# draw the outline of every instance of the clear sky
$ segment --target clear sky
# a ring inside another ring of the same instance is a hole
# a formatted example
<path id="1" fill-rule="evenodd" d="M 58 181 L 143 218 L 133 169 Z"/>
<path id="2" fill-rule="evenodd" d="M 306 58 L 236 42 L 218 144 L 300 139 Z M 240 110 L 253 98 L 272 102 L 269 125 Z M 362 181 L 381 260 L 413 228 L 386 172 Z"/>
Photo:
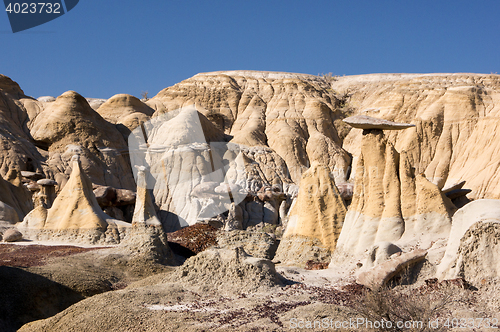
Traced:
<path id="1" fill-rule="evenodd" d="M 500 0 L 464 1 L 417 0 L 321 1 L 235 0 L 231 1 L 147 0 L 80 0 L 79 4 L 68 13 L 52 21 L 24 32 L 12 33 L 6 13 L 0 13 L 0 72 L 18 82 L 26 93 L 36 98 L 45 95 L 57 96 L 68 90 L 74 90 L 87 97 L 108 98 L 117 93 L 128 93 L 139 97 L 142 91 L 149 91 L 150 98 L 164 88 L 188 78 L 199 72 L 226 70 L 257 70 L 282 71 L 315 74 L 331 72 L 335 75 L 349 75 L 373 73 L 412 73 L 457 72 L 492 73 L 500 72 Z"/>

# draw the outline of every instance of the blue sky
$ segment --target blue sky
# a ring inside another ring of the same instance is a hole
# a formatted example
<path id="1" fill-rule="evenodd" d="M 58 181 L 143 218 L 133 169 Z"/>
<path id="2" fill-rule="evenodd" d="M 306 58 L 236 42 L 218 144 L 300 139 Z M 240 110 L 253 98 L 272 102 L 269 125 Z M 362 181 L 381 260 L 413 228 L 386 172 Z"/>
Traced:
<path id="1" fill-rule="evenodd" d="M 315 74 L 331 72 L 336 75 L 349 75 L 373 73 L 412 73 L 457 72 L 492 73 L 500 72 L 500 0 L 469 1 L 426 1 L 422 0 L 406 1 L 292 1 L 254 0 L 250 1 L 128 0 L 80 0 L 79 4 L 70 12 L 52 21 L 24 32 L 12 34 L 6 12 L 0 14 L 0 72 L 18 82 L 26 93 L 36 98 L 43 95 L 57 96 L 68 90 L 74 90 L 87 97 L 108 98 L 117 93 L 126 93 L 138 96 L 144 91 L 149 91 L 150 97 L 165 88 L 201 72 L 224 70 L 258 70 L 281 71 Z"/>

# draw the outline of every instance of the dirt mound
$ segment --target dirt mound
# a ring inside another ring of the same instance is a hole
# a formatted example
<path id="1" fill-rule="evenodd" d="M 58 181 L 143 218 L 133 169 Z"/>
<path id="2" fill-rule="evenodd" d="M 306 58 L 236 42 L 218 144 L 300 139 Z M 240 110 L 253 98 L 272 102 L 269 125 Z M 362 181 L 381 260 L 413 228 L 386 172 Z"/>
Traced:
<path id="1" fill-rule="evenodd" d="M 274 264 L 269 260 L 252 257 L 245 252 L 242 247 L 232 249 L 208 249 L 195 256 L 190 258 L 180 267 L 175 272 L 172 276 L 170 281 L 178 281 L 185 285 L 199 289 L 205 292 L 211 292 L 215 290 L 220 294 L 227 294 L 237 292 L 253 292 L 259 289 L 282 285 L 281 277 L 276 273 Z"/>
<path id="2" fill-rule="evenodd" d="M 67 287 L 39 275 L 28 272 L 14 267 L 0 266 L 0 301 L 0 330 L 6 332 L 14 332 L 24 324 L 31 321 L 50 317 L 65 309 L 71 305 L 83 299 L 81 295 Z"/>
<path id="3" fill-rule="evenodd" d="M 237 247 L 243 247 L 244 251 L 250 255 L 257 258 L 273 259 L 277 249 L 278 243 L 275 237 L 267 233 L 254 230 L 250 231 L 236 230 L 231 231 L 225 231 L 217 233 L 217 241 L 218 247 L 228 249 L 233 249 Z"/>

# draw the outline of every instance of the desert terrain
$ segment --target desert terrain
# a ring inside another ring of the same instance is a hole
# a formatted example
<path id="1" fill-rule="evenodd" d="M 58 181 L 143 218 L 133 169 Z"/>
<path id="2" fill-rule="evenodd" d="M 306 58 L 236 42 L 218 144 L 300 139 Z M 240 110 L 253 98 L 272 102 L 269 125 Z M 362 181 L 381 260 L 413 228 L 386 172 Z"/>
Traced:
<path id="1" fill-rule="evenodd" d="M 95 99 L 70 90 L 59 96 L 30 97 L 11 77 L 0 76 L 0 331 L 288 331 L 298 330 L 385 331 L 489 331 L 500 327 L 500 110 L 500 75 L 464 73 L 443 74 L 375 74 L 355 76 L 312 75 L 276 72 L 227 71 L 201 73 L 164 89 L 148 100 L 120 93 L 108 99 Z"/>

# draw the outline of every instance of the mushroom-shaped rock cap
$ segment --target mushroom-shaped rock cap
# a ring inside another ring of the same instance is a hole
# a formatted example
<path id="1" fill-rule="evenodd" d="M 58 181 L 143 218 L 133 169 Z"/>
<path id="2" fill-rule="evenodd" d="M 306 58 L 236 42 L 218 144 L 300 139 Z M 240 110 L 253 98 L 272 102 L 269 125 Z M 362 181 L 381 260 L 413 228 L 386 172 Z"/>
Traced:
<path id="1" fill-rule="evenodd" d="M 35 191 L 40 190 L 40 188 L 38 184 L 33 182 L 31 183 L 29 183 L 26 187 L 27 189 L 31 191 Z"/>
<path id="2" fill-rule="evenodd" d="M 41 179 L 37 181 L 37 184 L 43 186 L 53 186 L 57 185 L 57 182 L 51 179 Z"/>
<path id="3" fill-rule="evenodd" d="M 364 129 L 394 130 L 400 130 L 415 126 L 414 124 L 402 123 L 398 123 L 382 119 L 372 117 L 364 115 L 356 115 L 342 120 L 346 123 L 355 128 Z"/>
<path id="4" fill-rule="evenodd" d="M 21 175 L 25 178 L 33 180 L 37 180 L 41 179 L 45 177 L 43 174 L 29 171 L 21 171 Z"/>
<path id="5" fill-rule="evenodd" d="M 462 189 L 462 188 L 466 182 L 467 181 L 461 181 L 461 182 L 446 186 L 442 189 L 442 193 L 446 194 L 453 191 L 457 190 Z"/>

